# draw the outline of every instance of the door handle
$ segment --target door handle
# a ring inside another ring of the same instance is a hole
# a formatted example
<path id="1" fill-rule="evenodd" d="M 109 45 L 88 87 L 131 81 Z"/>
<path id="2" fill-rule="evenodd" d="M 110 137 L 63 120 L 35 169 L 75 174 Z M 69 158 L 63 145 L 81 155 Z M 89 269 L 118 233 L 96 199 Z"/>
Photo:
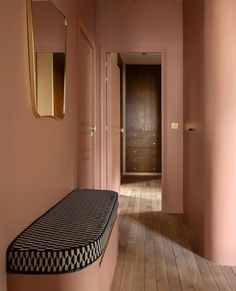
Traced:
<path id="1" fill-rule="evenodd" d="M 90 135 L 93 136 L 94 136 L 94 132 L 95 133 L 97 129 L 96 126 L 92 126 L 91 128 Z"/>
<path id="2" fill-rule="evenodd" d="M 124 133 L 124 128 L 121 128 L 120 131 L 123 135 Z"/>

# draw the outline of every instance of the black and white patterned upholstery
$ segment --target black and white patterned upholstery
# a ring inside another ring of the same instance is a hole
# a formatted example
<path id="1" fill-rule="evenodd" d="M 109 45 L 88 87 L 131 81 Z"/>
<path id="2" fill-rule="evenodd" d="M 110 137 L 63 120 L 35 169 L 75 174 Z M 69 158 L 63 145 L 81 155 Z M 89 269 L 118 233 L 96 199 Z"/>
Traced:
<path id="1" fill-rule="evenodd" d="M 35 274 L 50 273 L 62 273 L 76 271 L 84 268 L 98 259 L 102 254 L 106 246 L 117 213 L 118 203 L 118 195 L 116 192 L 99 190 L 83 190 L 79 189 L 71 193 L 22 232 L 12 243 L 7 250 L 7 271 L 13 273 Z"/>

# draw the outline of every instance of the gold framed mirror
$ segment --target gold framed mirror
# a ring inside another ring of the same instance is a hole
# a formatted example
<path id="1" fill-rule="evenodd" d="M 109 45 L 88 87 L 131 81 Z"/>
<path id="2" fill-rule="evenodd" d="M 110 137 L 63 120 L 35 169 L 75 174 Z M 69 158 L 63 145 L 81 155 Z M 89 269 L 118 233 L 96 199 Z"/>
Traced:
<path id="1" fill-rule="evenodd" d="M 50 0 L 27 0 L 27 6 L 28 34 L 29 48 L 30 74 L 32 109 L 36 117 L 52 117 L 58 119 L 63 119 L 65 112 L 66 72 L 66 30 L 67 22 L 65 17 Z"/>

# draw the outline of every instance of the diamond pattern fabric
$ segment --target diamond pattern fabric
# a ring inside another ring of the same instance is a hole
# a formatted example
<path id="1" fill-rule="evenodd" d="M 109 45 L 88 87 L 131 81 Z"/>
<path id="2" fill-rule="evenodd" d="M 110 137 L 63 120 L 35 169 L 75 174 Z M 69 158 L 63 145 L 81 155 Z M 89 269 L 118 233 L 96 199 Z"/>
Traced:
<path id="1" fill-rule="evenodd" d="M 116 217 L 118 206 L 118 193 L 111 191 L 78 189 L 72 192 L 27 228 L 12 242 L 7 251 L 7 271 L 11 273 L 38 274 L 47 273 L 61 273 L 77 271 L 91 264 L 101 256 L 105 248 Z"/>

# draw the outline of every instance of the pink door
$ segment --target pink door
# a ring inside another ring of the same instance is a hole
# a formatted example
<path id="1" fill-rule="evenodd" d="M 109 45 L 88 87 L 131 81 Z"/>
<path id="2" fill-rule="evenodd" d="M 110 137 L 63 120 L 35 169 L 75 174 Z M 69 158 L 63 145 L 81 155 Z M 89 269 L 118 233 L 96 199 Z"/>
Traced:
<path id="1" fill-rule="evenodd" d="M 94 160 L 95 158 L 94 149 L 96 129 L 94 122 L 95 118 L 94 117 L 95 81 L 95 47 L 86 30 L 81 24 L 79 30 L 79 111 L 78 109 L 79 114 L 78 119 L 79 117 L 79 188 L 94 188 L 94 178 L 95 164 Z"/>
<path id="2" fill-rule="evenodd" d="M 121 134 L 120 127 L 120 69 L 118 65 L 117 53 L 107 53 L 107 185 L 108 189 L 113 190 L 119 192 L 120 190 L 120 132 Z"/>

